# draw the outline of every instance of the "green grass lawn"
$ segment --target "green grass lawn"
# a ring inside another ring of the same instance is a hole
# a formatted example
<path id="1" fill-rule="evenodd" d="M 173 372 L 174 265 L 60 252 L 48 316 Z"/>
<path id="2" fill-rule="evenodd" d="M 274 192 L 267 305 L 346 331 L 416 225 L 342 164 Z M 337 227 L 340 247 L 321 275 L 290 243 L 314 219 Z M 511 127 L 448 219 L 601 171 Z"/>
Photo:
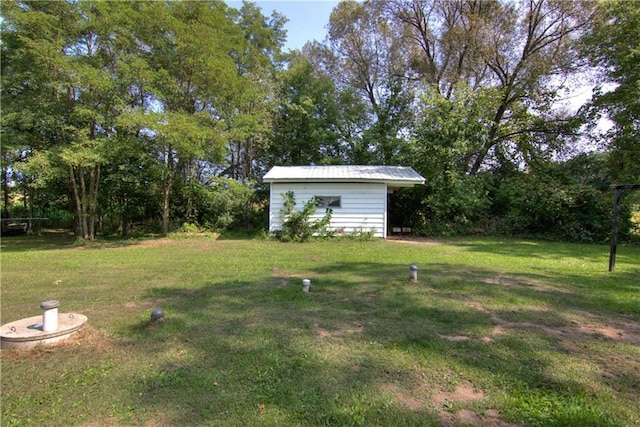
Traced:
<path id="1" fill-rule="evenodd" d="M 337 240 L 292 245 L 262 240 L 217 240 L 201 237 L 129 241 L 73 246 L 73 238 L 51 235 L 5 238 L 1 240 L 2 324 L 40 314 L 39 302 L 49 299 L 61 300 L 60 312 L 82 313 L 90 320 L 80 332 L 61 344 L 28 351 L 2 350 L 2 425 L 101 426 L 108 425 L 333 426 L 494 425 L 629 426 L 640 424 L 640 247 L 619 246 L 615 272 L 608 273 L 608 246 L 486 239 L 407 242 Z M 158 306 L 166 312 L 165 320 L 151 324 L 149 313 Z M 409 281 L 410 264 L 419 265 L 419 283 Z M 301 279 L 311 279 L 311 293 L 302 293 Z"/>

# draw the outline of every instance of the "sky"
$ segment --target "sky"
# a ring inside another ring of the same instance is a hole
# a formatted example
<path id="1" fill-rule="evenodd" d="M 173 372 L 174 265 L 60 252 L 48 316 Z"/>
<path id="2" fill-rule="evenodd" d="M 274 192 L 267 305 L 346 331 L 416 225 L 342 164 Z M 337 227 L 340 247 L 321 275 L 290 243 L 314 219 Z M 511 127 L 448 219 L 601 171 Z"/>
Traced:
<path id="1" fill-rule="evenodd" d="M 285 16 L 289 20 L 285 26 L 287 33 L 287 41 L 284 47 L 284 51 L 295 49 L 301 49 L 306 42 L 313 40 L 321 41 L 325 39 L 330 14 L 333 9 L 340 1 L 334 0 L 252 0 L 251 2 L 261 8 L 263 15 L 270 16 L 274 10 Z M 239 9 L 242 5 L 242 1 L 226 0 L 226 3 L 230 6 Z"/>

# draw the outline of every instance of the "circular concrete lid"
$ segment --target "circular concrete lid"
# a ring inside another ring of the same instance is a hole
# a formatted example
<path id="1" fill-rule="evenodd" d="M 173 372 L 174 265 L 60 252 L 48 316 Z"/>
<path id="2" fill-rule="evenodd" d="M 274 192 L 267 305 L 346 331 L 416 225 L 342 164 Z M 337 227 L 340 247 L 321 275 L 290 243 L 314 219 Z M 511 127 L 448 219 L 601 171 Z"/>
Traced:
<path id="1" fill-rule="evenodd" d="M 1 326 L 0 329 L 0 339 L 3 347 L 11 343 L 24 343 L 53 342 L 65 338 L 80 329 L 87 322 L 87 317 L 83 315 L 74 313 L 58 314 L 58 330 L 47 332 L 42 331 L 42 316 L 36 316 L 15 321 Z"/>

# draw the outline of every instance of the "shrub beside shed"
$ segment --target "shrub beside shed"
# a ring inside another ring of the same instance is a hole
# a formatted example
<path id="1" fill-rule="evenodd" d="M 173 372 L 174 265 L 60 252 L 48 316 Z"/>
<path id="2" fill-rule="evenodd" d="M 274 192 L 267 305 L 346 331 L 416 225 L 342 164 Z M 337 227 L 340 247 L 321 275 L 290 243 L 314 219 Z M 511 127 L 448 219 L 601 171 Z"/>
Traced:
<path id="1" fill-rule="evenodd" d="M 312 219 L 321 219 L 328 207 L 333 211 L 331 222 L 328 229 L 339 233 L 350 234 L 370 231 L 376 237 L 387 237 L 387 195 L 403 187 L 412 187 L 419 184 L 424 184 L 425 179 L 410 167 L 394 166 L 376 166 L 346 165 L 342 166 L 275 166 L 264 177 L 264 181 L 270 184 L 269 233 L 281 229 L 281 212 L 283 208 L 283 194 L 293 190 L 298 210 L 309 200 L 314 198 L 318 204 L 317 212 Z"/>

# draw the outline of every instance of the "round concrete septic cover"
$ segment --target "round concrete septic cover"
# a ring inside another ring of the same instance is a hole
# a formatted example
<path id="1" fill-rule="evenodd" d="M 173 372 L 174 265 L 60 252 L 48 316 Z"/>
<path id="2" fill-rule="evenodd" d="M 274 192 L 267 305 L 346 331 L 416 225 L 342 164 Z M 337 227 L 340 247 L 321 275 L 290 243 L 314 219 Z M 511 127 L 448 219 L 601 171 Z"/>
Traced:
<path id="1" fill-rule="evenodd" d="M 42 316 L 36 316 L 15 321 L 1 326 L 0 329 L 0 340 L 2 348 L 30 349 L 40 344 L 48 344 L 63 340 L 79 330 L 87 322 L 87 317 L 83 315 L 74 313 L 64 313 L 58 315 L 58 330 L 47 332 L 42 331 Z"/>

